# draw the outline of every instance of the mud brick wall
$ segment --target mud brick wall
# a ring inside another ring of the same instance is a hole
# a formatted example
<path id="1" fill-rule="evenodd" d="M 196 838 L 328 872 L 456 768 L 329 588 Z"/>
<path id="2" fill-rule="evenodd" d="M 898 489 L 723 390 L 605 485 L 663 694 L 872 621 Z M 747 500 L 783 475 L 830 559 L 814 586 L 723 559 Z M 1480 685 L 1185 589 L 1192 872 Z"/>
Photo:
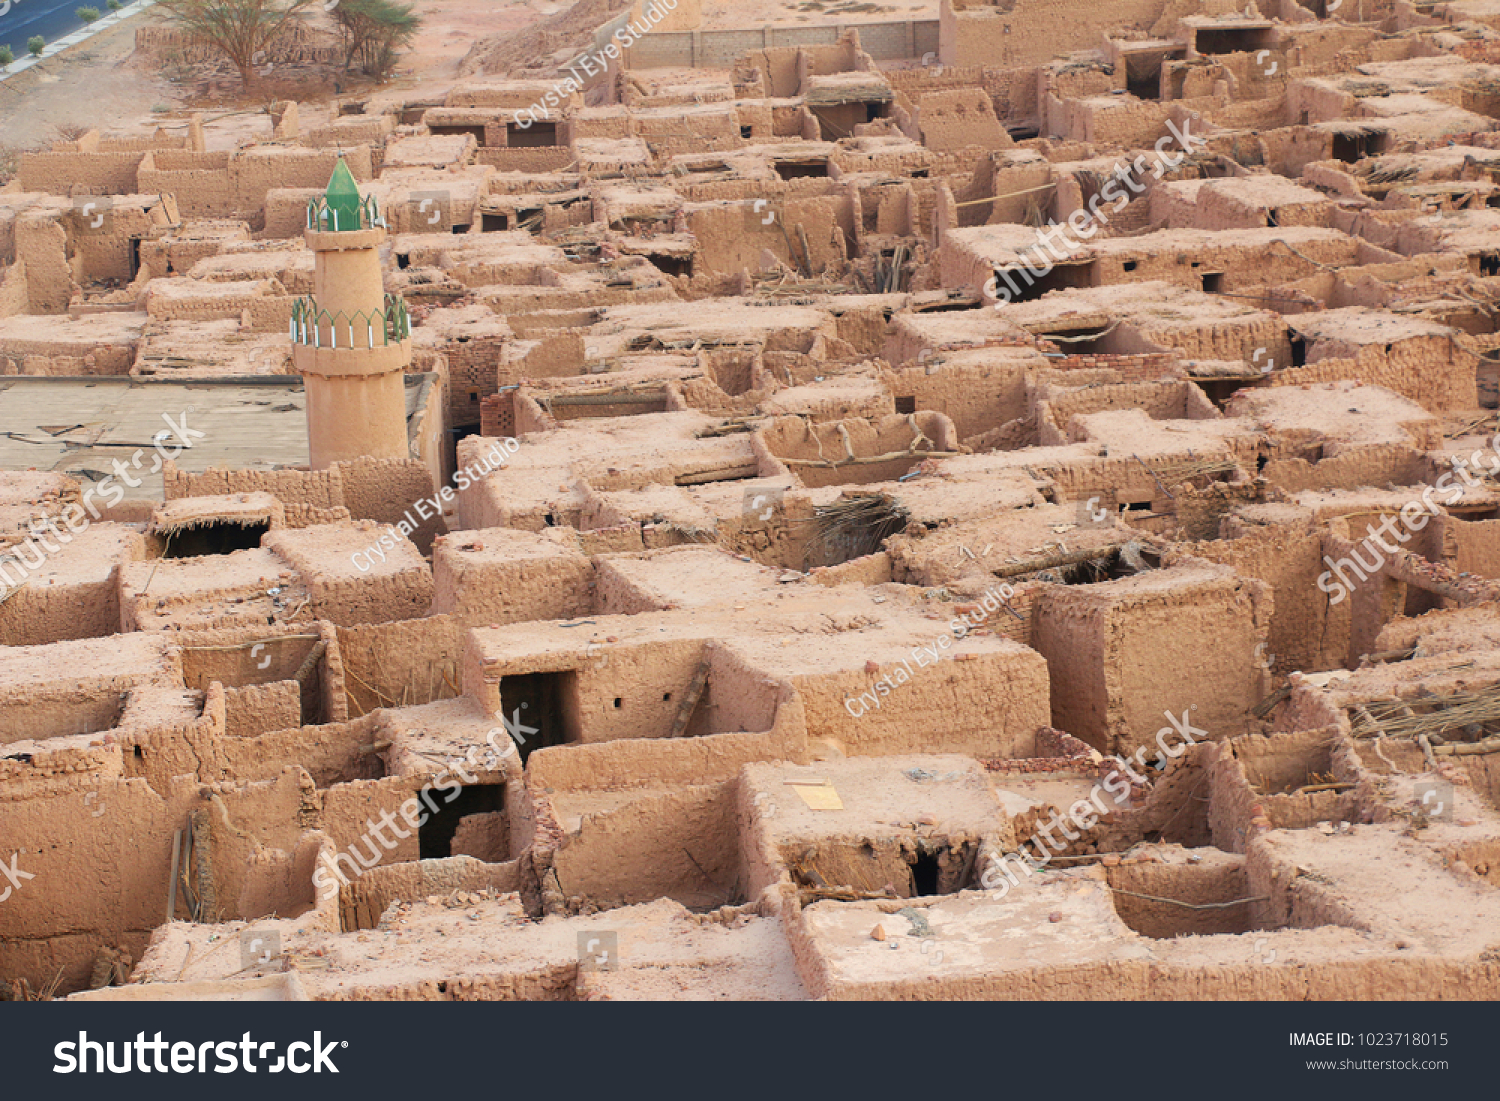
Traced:
<path id="1" fill-rule="evenodd" d="M 240 320 L 246 313 L 250 314 L 252 330 L 260 331 L 286 331 L 294 299 L 274 280 L 241 281 L 229 283 L 177 280 L 157 283 L 146 297 L 147 314 L 153 319 L 168 321 Z"/>
<path id="2" fill-rule="evenodd" d="M 442 106 L 449 107 L 481 107 L 496 108 L 509 112 L 516 109 L 525 110 L 534 104 L 539 96 L 551 89 L 550 85 L 540 83 L 515 86 L 500 86 L 482 83 L 456 85 L 448 94 Z M 564 104 L 575 107 L 581 104 L 581 96 L 574 95 Z"/>
<path id="3" fill-rule="evenodd" d="M 459 621 L 447 616 L 432 616 L 427 618 L 338 628 L 339 651 L 347 674 L 347 686 L 353 712 L 363 714 L 382 706 L 381 700 L 400 700 L 404 694 L 410 706 L 458 696 L 460 665 L 467 642 L 467 631 Z"/>
<path id="4" fill-rule="evenodd" d="M 429 552 L 433 538 L 445 530 L 440 514 L 424 520 L 413 506 L 420 500 L 430 499 L 435 489 L 431 472 L 425 463 L 416 459 L 362 459 L 334 464 L 341 474 L 343 503 L 354 518 L 375 520 L 382 523 L 398 524 L 409 510 L 418 527 L 408 537 L 425 554 Z M 432 505 L 427 504 L 427 511 L 432 513 Z"/>
<path id="5" fill-rule="evenodd" d="M 164 499 L 171 500 L 186 497 L 229 495 L 259 491 L 268 492 L 289 507 L 304 505 L 322 509 L 335 509 L 343 506 L 343 481 L 338 464 L 326 471 L 298 471 L 294 470 L 262 471 L 245 469 L 227 470 L 211 469 L 201 473 L 184 472 L 168 459 L 163 465 Z"/>
<path id="6" fill-rule="evenodd" d="M 610 815 L 608 827 L 574 834 L 554 855 L 554 868 L 570 893 L 629 905 L 667 896 L 689 906 L 723 905 L 740 901 L 726 896 L 720 883 L 740 883 L 741 877 L 735 820 L 734 783 L 688 787 L 671 793 L 644 796 Z"/>
<path id="7" fill-rule="evenodd" d="M 1126 354 L 1093 354 L 1065 355 L 1061 358 L 1049 357 L 1048 367 L 1059 370 L 1083 370 L 1106 369 L 1114 371 L 1122 382 L 1152 381 L 1180 375 L 1182 370 L 1180 356 L 1174 351 L 1134 355 Z"/>
<path id="8" fill-rule="evenodd" d="M 24 266 L 16 264 L 10 267 L 0 279 L 0 317 L 7 317 L 28 312 L 29 298 L 26 275 Z M 9 373 L 4 364 L 0 364 L 0 373 Z"/>
<path id="9" fill-rule="evenodd" d="M 1288 385 L 1358 379 L 1369 385 L 1383 386 L 1437 414 L 1473 409 L 1478 406 L 1477 381 L 1478 358 L 1442 335 L 1409 339 L 1388 346 L 1366 345 L 1351 358 L 1327 358 L 1306 366 L 1274 372 L 1271 385 Z"/>
<path id="10" fill-rule="evenodd" d="M 774 225 L 765 227 L 765 232 L 746 232 L 748 222 L 753 222 L 749 208 L 725 207 L 698 208 L 689 215 L 689 228 L 699 241 L 699 263 L 714 271 L 758 270 L 761 250 L 769 250 L 780 259 L 798 268 L 803 267 L 800 242 L 794 259 L 787 240 L 798 240 L 796 226 L 801 225 L 806 234 L 813 272 L 844 261 L 846 236 L 854 234 L 852 199 L 843 195 L 809 199 L 787 199 L 777 213 L 785 219 L 786 234 Z"/>
<path id="11" fill-rule="evenodd" d="M 634 134 L 655 147 L 674 141 L 684 143 L 701 142 L 720 139 L 736 147 L 743 143 L 738 130 L 738 117 L 732 107 L 726 104 L 725 109 L 711 113 L 674 116 L 638 116 L 632 120 Z M 708 147 L 700 146 L 704 151 Z"/>
<path id="12" fill-rule="evenodd" d="M 395 118 L 390 115 L 368 115 L 364 116 L 346 116 L 329 125 L 312 129 L 300 138 L 303 144 L 313 148 L 341 147 L 364 144 L 372 146 L 382 145 L 395 131 Z"/>
<path id="13" fill-rule="evenodd" d="M 115 376 L 129 374 L 135 358 L 134 343 L 100 344 L 84 341 L 55 341 L 0 338 L 0 374 L 72 376 Z"/>
<path id="14" fill-rule="evenodd" d="M 1093 775 L 1107 773 L 1108 767 L 1102 766 L 1099 753 L 1082 741 L 1064 732 L 1051 727 L 1042 727 L 1036 732 L 1029 756 L 1001 759 L 988 759 L 983 762 L 986 771 L 1010 775 L 1029 775 L 1051 773 L 1061 773 Z"/>
<path id="15" fill-rule="evenodd" d="M 341 153 L 355 179 L 362 183 L 373 179 L 371 151 L 369 145 L 356 145 L 341 149 L 299 149 L 281 146 L 250 149 L 234 157 L 230 164 L 236 208 L 243 212 L 260 211 L 270 190 L 280 188 L 325 188 Z"/>
<path id="16" fill-rule="evenodd" d="M 574 154 L 568 146 L 530 147 L 506 148 L 484 147 L 475 151 L 475 163 L 492 167 L 500 171 L 539 174 L 562 171 L 574 161 Z"/>
<path id="17" fill-rule="evenodd" d="M 1043 582 L 1027 582 L 1012 586 L 1011 595 L 1000 609 L 988 616 L 980 630 L 987 630 L 996 635 L 1030 646 L 1033 635 L 1034 612 L 1038 599 L 1046 592 L 1047 584 Z"/>
<path id="18" fill-rule="evenodd" d="M 38 215 L 23 215 L 16 223 L 16 249 L 24 268 L 28 301 L 27 312 L 35 314 L 57 314 L 65 312 L 76 288 L 66 256 L 67 233 L 53 218 Z"/>
<path id="19" fill-rule="evenodd" d="M 330 509 L 323 509 L 303 504 L 286 504 L 285 509 L 285 526 L 289 528 L 300 528 L 335 523 L 352 519 L 348 509 L 342 507 Z"/>
<path id="20" fill-rule="evenodd" d="M 226 734 L 231 737 L 252 737 L 268 732 L 294 728 L 302 726 L 300 685 L 294 680 L 286 680 L 263 684 L 258 684 L 225 688 Z"/>
<path id="21" fill-rule="evenodd" d="M 1148 31 L 1163 14 L 1166 0 L 1122 0 L 1081 7 L 1069 0 L 1016 0 L 1006 12 L 986 5 L 959 0 L 956 4 L 944 3 L 940 9 L 939 56 L 944 65 L 985 65 L 1015 66 L 1044 63 L 1063 53 L 1097 47 L 1103 33 L 1130 26 Z"/>
<path id="22" fill-rule="evenodd" d="M 933 150 L 952 150 L 977 145 L 990 149 L 1009 148 L 1013 143 L 996 116 L 991 98 L 980 88 L 971 87 L 951 90 L 927 92 L 920 95 L 917 118 L 924 145 Z"/>
<path id="23" fill-rule="evenodd" d="M 139 166 L 145 154 L 137 152 L 88 153 L 75 152 L 23 153 L 19 172 L 22 192 L 44 192 L 56 195 L 87 196 L 138 194 L 137 175 Z"/>
<path id="24" fill-rule="evenodd" d="M 594 567 L 590 560 L 576 550 L 571 555 L 540 553 L 530 557 L 497 560 L 485 558 L 486 534 L 482 529 L 448 537 L 434 549 L 432 614 L 449 614 L 466 623 L 492 626 L 540 620 L 564 620 L 593 613 Z M 505 538 L 497 532 L 488 536 L 490 545 Z"/>
<path id="25" fill-rule="evenodd" d="M 1393 444 L 1373 447 L 1350 448 L 1314 463 L 1300 457 L 1271 459 L 1261 471 L 1267 480 L 1291 494 L 1307 489 L 1357 489 L 1364 486 L 1409 485 L 1422 481 L 1426 475 L 1426 461 L 1423 453 L 1412 448 Z"/>
<path id="26" fill-rule="evenodd" d="M 222 63 L 223 55 L 207 42 L 181 29 L 159 23 L 149 22 L 135 29 L 135 48 L 142 57 L 166 64 Z M 293 19 L 288 22 L 268 46 L 264 60 L 278 65 L 300 63 L 342 64 L 344 49 L 340 44 L 325 44 L 332 36 Z"/>
<path id="27" fill-rule="evenodd" d="M 430 572 L 425 568 L 409 568 L 398 573 L 375 576 L 357 573 L 357 568 L 346 560 L 336 564 L 339 569 L 330 569 L 326 574 L 304 567 L 300 572 L 307 587 L 311 614 L 342 627 L 416 618 L 425 614 L 431 606 L 433 590 Z M 263 538 L 263 545 L 288 557 L 278 546 L 278 532 L 272 531 Z M 379 538 L 378 533 L 371 533 L 371 543 Z"/>
<path id="28" fill-rule="evenodd" d="M 340 928 L 344 931 L 375 928 L 391 902 L 400 899 L 423 898 L 432 895 L 448 896 L 455 891 L 517 892 L 523 889 L 521 861 L 494 864 L 461 857 L 375 867 L 359 878 L 339 887 Z M 528 989 L 497 991 L 486 983 L 455 979 L 448 984 L 455 997 L 546 997 L 546 991 Z"/>
<path id="29" fill-rule="evenodd" d="M 1447 562 L 1456 571 L 1478 574 L 1489 579 L 1500 579 L 1500 520 L 1464 520 L 1457 517 L 1444 515 L 1436 518 L 1447 557 L 1451 555 Z"/>
<path id="30" fill-rule="evenodd" d="M 967 363 L 941 365 L 929 375 L 924 366 L 900 371 L 890 381 L 892 396 L 914 398 L 916 409 L 938 411 L 951 417 L 961 439 L 980 434 L 1027 414 L 1027 363 L 1012 359 L 989 364 Z"/>
<path id="31" fill-rule="evenodd" d="M 1186 382 L 1157 382 L 1133 381 L 1054 394 L 1047 403 L 1054 423 L 1059 430 L 1066 432 L 1071 418 L 1111 410 L 1141 409 L 1154 419 L 1212 419 L 1217 412 L 1197 388 Z"/>
<path id="32" fill-rule="evenodd" d="M 1175 488 L 1175 511 L 1178 522 L 1178 538 L 1184 541 L 1216 539 L 1219 535 L 1222 519 L 1238 505 L 1256 503 L 1261 499 L 1261 488 L 1252 482 L 1234 483 L 1210 482 L 1202 490 L 1188 483 Z"/>
<path id="33" fill-rule="evenodd" d="M 923 751 L 1007 758 L 1030 753 L 1036 729 L 1048 724 L 1047 666 L 1037 653 L 1004 643 L 964 661 L 947 656 L 924 668 L 913 663 L 913 676 L 879 699 L 881 706 L 858 714 L 859 703 L 847 708 L 844 700 L 875 692 L 872 686 L 881 674 L 895 677 L 896 662 L 882 668 L 880 674 L 857 672 L 793 678 L 806 712 L 808 737 L 836 739 L 851 754 L 875 756 L 913 751 L 912 731 L 920 729 Z"/>
<path id="34" fill-rule="evenodd" d="M 1053 586 L 1039 607 L 1035 643 L 1051 668 L 1052 723 L 1107 753 L 1128 752 L 1150 743 L 1155 731 L 1166 725 L 1163 708 L 1177 714 L 1192 705 L 1193 722 L 1215 740 L 1243 733 L 1247 713 L 1261 697 L 1254 649 L 1263 636 L 1270 587 L 1251 580 L 1198 576 L 1169 591 L 1130 591 L 1128 586 Z"/>
<path id="35" fill-rule="evenodd" d="M 243 236 L 225 237 L 214 236 L 198 238 L 164 238 L 154 241 L 141 241 L 140 258 L 143 267 L 150 267 L 151 277 L 163 277 L 170 274 L 181 274 L 191 270 L 192 266 L 202 260 L 220 254 L 227 240 L 248 240 L 248 228 Z"/>
<path id="36" fill-rule="evenodd" d="M 273 189 L 267 193 L 264 205 L 265 228 L 261 236 L 270 239 L 301 238 L 307 224 L 307 207 L 309 202 L 323 191 L 323 186 L 303 188 Z"/>
<path id="37" fill-rule="evenodd" d="M 563 330 L 541 336 L 535 340 L 509 342 L 500 349 L 497 363 L 494 369 L 495 386 L 515 385 L 523 379 L 569 377 L 581 374 L 584 366 L 585 345 L 581 330 Z"/>
<path id="38" fill-rule="evenodd" d="M 122 524 L 96 524 L 75 535 L 61 558 L 67 563 L 62 581 L 48 575 L 53 568 L 45 562 L 30 584 L 24 584 L 0 604 L 0 646 L 26 646 L 47 644 L 67 640 L 109 636 L 120 630 L 120 605 L 116 566 L 123 561 L 139 561 L 146 557 L 144 538 Z M 89 571 L 85 576 L 73 563 L 88 562 Z"/>
<path id="39" fill-rule="evenodd" d="M 818 26 L 757 28 L 711 31 L 661 31 L 641 36 L 626 53 L 625 67 L 637 69 L 660 68 L 731 68 L 746 53 L 835 45 L 846 29 L 841 23 Z M 938 51 L 938 20 L 905 20 L 854 24 L 861 49 L 877 60 L 894 60 L 918 57 Z M 795 90 L 783 92 L 773 87 L 770 94 L 795 94 Z"/>
<path id="40" fill-rule="evenodd" d="M 234 207 L 234 192 L 229 170 L 230 154 L 226 151 L 204 153 L 172 150 L 152 150 L 142 161 L 138 175 L 140 188 L 147 194 L 170 193 L 176 198 L 181 214 L 191 216 L 214 216 Z"/>
<path id="41" fill-rule="evenodd" d="M 1104 143 L 1132 148 L 1149 146 L 1163 133 L 1165 124 L 1173 105 L 1118 97 L 1104 104 L 1094 100 L 1070 100 L 1062 111 L 1049 110 L 1049 130 L 1079 141 Z"/>
<path id="42" fill-rule="evenodd" d="M 1193 547 L 1193 555 L 1232 567 L 1241 577 L 1258 578 L 1271 586 L 1273 608 L 1263 657 L 1279 670 L 1324 670 L 1338 666 L 1347 647 L 1347 605 L 1331 610 L 1320 592 L 1318 600 L 1307 599 L 1307 593 L 1316 592 L 1315 580 L 1328 567 L 1322 562 L 1323 544 L 1321 536 L 1311 528 L 1278 527 L 1272 528 L 1241 524 L 1232 518 L 1221 529 L 1222 538 L 1196 543 Z M 1343 631 L 1331 630 L 1333 611 L 1343 623 Z"/>

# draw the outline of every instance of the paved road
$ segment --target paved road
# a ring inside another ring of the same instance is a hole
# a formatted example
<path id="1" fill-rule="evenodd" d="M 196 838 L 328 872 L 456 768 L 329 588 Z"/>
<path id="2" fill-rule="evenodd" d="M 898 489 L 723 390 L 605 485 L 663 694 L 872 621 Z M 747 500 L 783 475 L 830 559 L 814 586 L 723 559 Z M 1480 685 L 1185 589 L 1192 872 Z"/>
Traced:
<path id="1" fill-rule="evenodd" d="M 0 0 L 0 43 L 9 44 L 17 59 L 27 56 L 26 40 L 33 35 L 43 35 L 48 45 L 85 25 L 74 13 L 80 6 L 92 6 L 98 8 L 102 15 L 107 13 L 106 0 Z"/>

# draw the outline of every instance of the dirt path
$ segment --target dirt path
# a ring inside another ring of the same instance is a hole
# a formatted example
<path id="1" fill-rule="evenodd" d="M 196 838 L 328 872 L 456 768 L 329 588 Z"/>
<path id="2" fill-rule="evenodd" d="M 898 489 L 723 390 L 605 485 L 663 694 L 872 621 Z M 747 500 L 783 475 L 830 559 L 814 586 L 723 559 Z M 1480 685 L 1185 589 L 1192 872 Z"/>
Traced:
<path id="1" fill-rule="evenodd" d="M 135 28 L 152 14 L 142 13 L 72 49 L 0 84 L 0 148 L 19 150 L 43 148 L 61 137 L 59 128 L 84 126 L 107 130 L 151 130 L 159 120 L 153 114 L 154 106 L 177 110 L 188 105 L 186 89 L 172 83 L 158 72 L 128 64 L 134 49 Z M 426 22 L 413 49 L 403 60 L 389 88 L 420 86 L 438 91 L 456 78 L 458 63 L 476 39 L 517 31 L 558 8 L 558 3 L 539 0 L 418 0 L 416 8 Z M 201 104 L 212 113 L 218 104 Z"/>
<path id="2" fill-rule="evenodd" d="M 149 127 L 153 106 L 178 107 L 183 93 L 156 72 L 127 67 L 125 63 L 133 51 L 135 27 L 149 15 L 142 13 L 0 84 L 0 131 L 5 145 L 13 149 L 36 149 L 59 139 L 58 127 L 81 126 L 120 130 L 134 123 Z"/>

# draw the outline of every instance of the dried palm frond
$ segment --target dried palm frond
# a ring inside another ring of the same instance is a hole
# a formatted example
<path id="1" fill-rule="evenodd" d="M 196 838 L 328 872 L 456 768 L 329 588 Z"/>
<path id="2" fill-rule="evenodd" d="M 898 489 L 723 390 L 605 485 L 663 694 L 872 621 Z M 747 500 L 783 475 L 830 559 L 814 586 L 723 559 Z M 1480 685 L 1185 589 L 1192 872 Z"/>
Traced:
<path id="1" fill-rule="evenodd" d="M 805 521 L 815 524 L 814 535 L 808 546 L 807 555 L 836 559 L 844 561 L 876 552 L 888 537 L 905 529 L 910 521 L 910 513 L 887 493 L 871 494 L 846 495 L 829 504 L 815 507 L 814 515 Z"/>
<path id="2" fill-rule="evenodd" d="M 1484 724 L 1500 721 L 1500 684 L 1485 689 L 1405 699 L 1376 700 L 1348 707 L 1353 719 L 1353 733 L 1356 738 L 1382 735 L 1393 738 L 1441 735 L 1454 730 L 1464 730 L 1469 739 L 1482 735 Z"/>

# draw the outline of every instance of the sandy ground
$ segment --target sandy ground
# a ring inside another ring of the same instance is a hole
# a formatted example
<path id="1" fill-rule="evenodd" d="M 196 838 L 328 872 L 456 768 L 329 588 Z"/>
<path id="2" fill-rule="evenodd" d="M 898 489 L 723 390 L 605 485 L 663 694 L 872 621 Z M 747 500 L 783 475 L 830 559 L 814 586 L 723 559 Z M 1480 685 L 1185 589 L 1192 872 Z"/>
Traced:
<path id="1" fill-rule="evenodd" d="M 151 126 L 153 106 L 176 110 L 186 106 L 186 92 L 156 71 L 130 65 L 136 25 L 153 15 L 143 14 L 91 39 L 86 43 L 0 85 L 0 145 L 14 149 L 41 149 L 62 136 L 59 129 L 82 126 L 111 130 Z M 387 88 L 421 88 L 438 95 L 457 78 L 458 64 L 475 42 L 497 35 L 513 33 L 571 6 L 559 0 L 417 0 L 416 7 L 426 22 L 417 41 Z M 752 26 L 768 23 L 797 24 L 834 20 L 852 22 L 906 18 L 937 18 L 936 0 L 721 0 L 705 6 L 704 29 Z M 234 147 L 252 138 L 264 138 L 264 126 L 229 124 L 210 143 L 215 148 Z"/>
<path id="2" fill-rule="evenodd" d="M 57 128 L 79 126 L 114 129 L 150 116 L 152 106 L 178 107 L 182 93 L 158 73 L 129 67 L 126 63 L 134 49 L 134 29 L 145 15 L 138 15 L 74 48 L 0 84 L 0 129 L 4 145 L 14 149 L 33 149 L 46 146 L 62 137 Z"/>
<path id="3" fill-rule="evenodd" d="M 63 136 L 59 128 L 87 126 L 103 130 L 150 129 L 158 122 L 181 125 L 179 118 L 154 119 L 153 106 L 175 111 L 189 106 L 186 91 L 150 68 L 130 64 L 136 27 L 154 15 L 144 13 L 0 85 L 0 145 L 15 149 L 41 149 Z M 417 0 L 416 7 L 426 22 L 418 39 L 386 89 L 420 86 L 438 95 L 456 76 L 458 63 L 475 40 L 516 31 L 566 6 L 554 0 Z M 209 126 L 209 148 L 232 148 L 270 135 L 269 119 L 240 116 L 238 121 Z"/>
<path id="4" fill-rule="evenodd" d="M 517 31 L 568 6 L 554 0 L 418 0 L 415 5 L 425 22 L 419 39 L 398 70 L 395 87 L 405 83 L 451 81 L 456 77 L 459 62 L 476 41 L 490 36 Z"/>

